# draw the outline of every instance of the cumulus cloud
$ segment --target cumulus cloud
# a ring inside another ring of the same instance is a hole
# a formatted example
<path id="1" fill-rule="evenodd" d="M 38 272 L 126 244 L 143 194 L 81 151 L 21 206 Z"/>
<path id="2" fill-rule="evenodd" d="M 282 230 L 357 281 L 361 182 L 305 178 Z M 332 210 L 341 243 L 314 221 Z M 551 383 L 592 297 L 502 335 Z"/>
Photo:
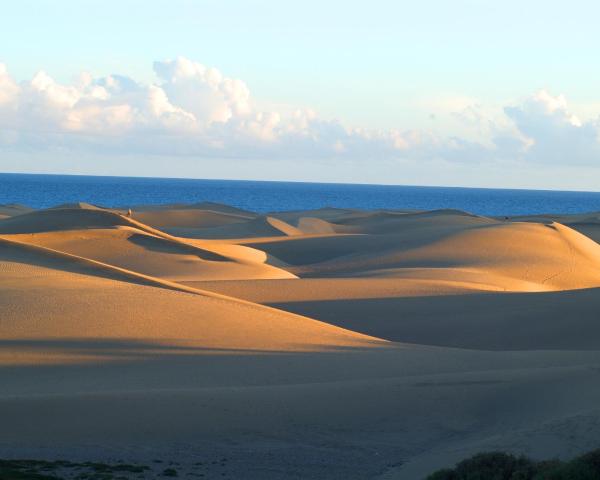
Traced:
<path id="1" fill-rule="evenodd" d="M 455 162 L 490 161 L 509 158 L 514 160 L 583 163 L 598 162 L 598 122 L 582 122 L 569 112 L 566 99 L 541 91 L 517 104 L 504 108 L 499 117 L 490 118 L 479 104 L 463 105 L 453 115 L 475 133 L 472 137 L 444 136 L 421 130 L 378 130 L 346 127 L 339 121 L 320 118 L 312 109 L 298 109 L 294 111 L 263 111 L 257 107 L 246 84 L 238 79 L 229 78 L 216 69 L 179 56 L 179 59 L 154 62 L 155 82 L 148 85 L 118 74 L 97 78 L 84 71 L 72 84 L 61 84 L 41 70 L 31 80 L 18 83 L 9 74 L 6 67 L 0 63 L 0 147 L 53 148 L 98 152 L 141 153 L 241 158 L 324 158 L 442 160 Z"/>
<path id="2" fill-rule="evenodd" d="M 545 90 L 541 90 L 527 99 L 519 105 L 506 107 L 504 111 L 509 118 L 513 120 L 516 127 L 523 136 L 526 158 L 533 161 L 553 163 L 580 164 L 600 164 L 599 124 L 598 120 L 583 122 L 569 111 L 566 99 L 563 95 L 553 96 Z"/>
<path id="3" fill-rule="evenodd" d="M 176 60 L 158 61 L 154 63 L 154 69 L 159 79 L 163 82 L 160 87 L 172 103 L 193 114 L 196 120 L 200 125 L 205 126 L 214 122 L 224 123 L 236 117 L 245 116 L 251 113 L 249 88 L 242 81 L 225 77 L 215 68 L 209 68 L 196 62 L 181 57 Z"/>
<path id="4" fill-rule="evenodd" d="M 5 109 L 9 107 L 13 107 L 13 104 L 17 97 L 19 90 L 18 86 L 10 76 L 5 65 L 0 63 L 0 107 Z"/>
<path id="5" fill-rule="evenodd" d="M 44 71 L 40 71 L 30 81 L 18 83 L 11 78 L 5 66 L 0 64 L 0 127 L 3 131 L 0 140 L 13 146 L 79 148 L 125 152 L 238 157 L 324 157 L 339 156 L 369 158 L 410 155 L 417 156 L 430 155 L 443 141 L 421 132 L 392 130 L 382 131 L 347 128 L 337 121 L 321 119 L 312 109 L 298 109 L 292 112 L 264 111 L 257 108 L 244 81 L 227 77 L 215 69 L 179 56 L 176 60 L 156 61 L 154 66 L 157 82 L 147 85 L 120 74 L 95 79 L 88 73 L 81 73 L 76 81 L 69 85 L 60 84 Z"/>

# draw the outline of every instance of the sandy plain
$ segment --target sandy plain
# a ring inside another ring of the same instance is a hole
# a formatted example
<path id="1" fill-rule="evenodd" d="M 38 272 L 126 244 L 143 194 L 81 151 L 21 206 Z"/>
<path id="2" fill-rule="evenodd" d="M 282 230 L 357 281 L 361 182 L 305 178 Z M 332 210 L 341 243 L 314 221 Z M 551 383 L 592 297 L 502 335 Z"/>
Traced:
<path id="1" fill-rule="evenodd" d="M 0 206 L 0 457 L 147 462 L 158 460 L 176 463 L 181 476 L 257 479 L 417 479 L 478 451 L 500 449 L 540 458 L 569 457 L 600 445 L 600 213 L 491 219 L 459 211 L 363 211 L 328 208 L 261 215 L 214 203 L 133 207 L 132 213 L 79 203 L 39 211 L 15 205 Z"/>

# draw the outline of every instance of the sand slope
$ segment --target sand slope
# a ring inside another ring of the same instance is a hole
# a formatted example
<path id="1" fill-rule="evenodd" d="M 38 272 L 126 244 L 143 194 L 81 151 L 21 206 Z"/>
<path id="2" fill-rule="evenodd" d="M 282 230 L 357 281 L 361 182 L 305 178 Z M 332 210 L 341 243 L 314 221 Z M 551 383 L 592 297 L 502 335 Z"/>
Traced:
<path id="1" fill-rule="evenodd" d="M 7 204 L 5 205 L 0 205 L 0 215 L 4 218 L 13 216 L 32 211 L 32 209 L 26 206 L 17 204 Z"/>
<path id="2" fill-rule="evenodd" d="M 209 349 L 294 350 L 304 348 L 371 345 L 383 342 L 291 314 L 242 301 L 192 289 L 178 288 L 176 284 L 163 284 L 122 272 L 87 263 L 76 258 L 16 244 L 2 243 L 0 253 L 0 270 L 3 274 L 2 304 L 6 306 L 2 316 L 2 336 L 4 342 L 35 339 L 60 341 L 104 338 L 154 342 Z M 33 293 L 36 301 L 30 301 Z"/>
<path id="3" fill-rule="evenodd" d="M 20 242 L 41 246 L 131 270 L 144 274 L 174 280 L 193 280 L 259 278 L 295 278 L 292 274 L 273 266 L 264 263 L 268 257 L 261 252 L 254 252 L 251 248 L 213 244 L 202 245 L 197 242 L 190 243 L 143 224 L 139 220 L 126 217 L 117 213 L 96 208 L 69 208 L 38 211 L 0 221 L 0 237 Z"/>
<path id="4" fill-rule="evenodd" d="M 391 234 L 296 237 L 257 242 L 252 240 L 244 244 L 263 250 L 293 266 L 290 270 L 302 277 L 383 277 L 428 279 L 478 284 L 484 289 L 500 289 L 512 291 L 542 291 L 593 287 L 600 284 L 600 246 L 589 238 L 561 224 L 497 223 L 464 227 L 440 227 L 436 229 L 429 223 L 422 228 L 407 227 Z"/>
<path id="5" fill-rule="evenodd" d="M 515 220 L 521 221 L 542 223 L 557 222 L 566 225 L 600 243 L 600 212 L 590 212 L 592 213 L 587 213 L 571 215 L 547 215 L 529 216 L 515 217 Z"/>
<path id="6" fill-rule="evenodd" d="M 199 227 L 194 224 L 187 226 L 169 227 L 164 230 L 178 236 L 193 238 L 216 239 L 238 239 L 289 236 L 300 235 L 302 231 L 280 219 L 268 216 L 259 216 L 245 221 L 225 222 L 209 227 Z"/>
<path id="7" fill-rule="evenodd" d="M 268 280 L 258 281 L 190 282 L 189 285 L 237 297 L 315 318 L 355 331 L 394 341 L 415 344 L 488 350 L 534 350 L 551 349 L 583 350 L 600 348 L 600 324 L 597 313 L 600 308 L 600 288 L 560 291 L 525 293 L 510 293 L 475 290 L 472 285 L 428 280 L 379 278 L 366 280 L 358 278 L 330 279 L 312 278 L 293 281 Z"/>
<path id="8" fill-rule="evenodd" d="M 0 210 L 0 413 L 0 456 L 151 462 L 158 457 L 176 460 L 182 476 L 201 458 L 208 476 L 259 479 L 317 478 L 362 479 L 413 479 L 482 449 L 506 449 L 539 457 L 568 456 L 600 445 L 600 322 L 600 252 L 594 215 L 508 219 L 483 218 L 454 210 L 426 212 L 325 209 L 262 215 L 212 203 L 132 207 L 133 213 L 80 203 L 35 211 L 10 207 Z"/>
<path id="9" fill-rule="evenodd" d="M 199 228 L 216 227 L 224 225 L 246 222 L 251 218 L 246 215 L 199 209 L 185 208 L 178 208 L 178 209 L 139 211 L 133 211 L 133 217 L 137 220 L 145 224 L 158 228 Z"/>

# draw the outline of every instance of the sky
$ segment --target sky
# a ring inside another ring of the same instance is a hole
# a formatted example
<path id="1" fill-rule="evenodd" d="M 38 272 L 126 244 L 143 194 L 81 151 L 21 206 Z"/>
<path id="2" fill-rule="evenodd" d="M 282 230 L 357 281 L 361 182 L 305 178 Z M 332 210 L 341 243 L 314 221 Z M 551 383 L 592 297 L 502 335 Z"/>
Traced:
<path id="1" fill-rule="evenodd" d="M 382 0 L 361 1 L 343 0 L 290 2 L 270 0 L 120 1 L 15 0 L 3 2 L 0 23 L 0 172 L 20 172 L 251 179 L 584 190 L 600 190 L 600 65 L 598 61 L 600 4 L 594 1 Z"/>

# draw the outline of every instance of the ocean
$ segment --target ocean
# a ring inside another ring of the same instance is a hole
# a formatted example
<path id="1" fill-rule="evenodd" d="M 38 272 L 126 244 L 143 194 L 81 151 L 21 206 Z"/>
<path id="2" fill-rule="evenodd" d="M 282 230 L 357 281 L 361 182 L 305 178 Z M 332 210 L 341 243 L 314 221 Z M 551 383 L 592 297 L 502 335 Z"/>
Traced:
<path id="1" fill-rule="evenodd" d="M 600 211 L 600 192 L 587 192 L 414 186 L 400 186 L 288 182 L 151 178 L 20 174 L 0 174 L 0 204 L 17 203 L 36 208 L 43 208 L 71 202 L 84 202 L 107 207 L 125 207 L 145 204 L 190 203 L 209 201 L 221 203 L 261 213 L 277 211 L 313 209 L 327 206 L 343 208 L 378 209 L 458 209 L 481 215 L 518 215 L 548 213 L 571 213 Z"/>

